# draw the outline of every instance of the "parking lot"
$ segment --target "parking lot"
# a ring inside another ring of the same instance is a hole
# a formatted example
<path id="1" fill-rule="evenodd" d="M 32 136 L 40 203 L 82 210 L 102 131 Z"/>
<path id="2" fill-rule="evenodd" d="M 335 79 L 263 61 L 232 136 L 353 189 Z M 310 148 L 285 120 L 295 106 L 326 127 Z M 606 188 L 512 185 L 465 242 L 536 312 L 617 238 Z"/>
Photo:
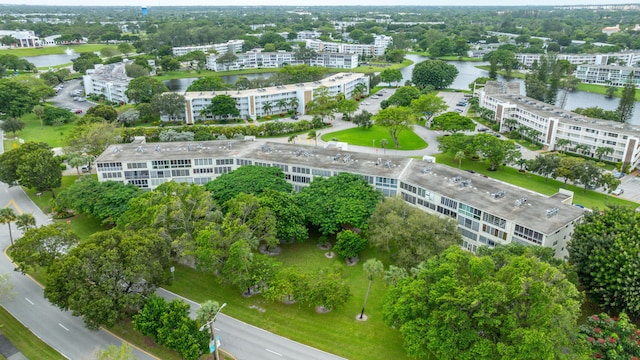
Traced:
<path id="1" fill-rule="evenodd" d="M 86 100 L 82 101 L 74 101 L 74 91 L 76 92 L 83 93 L 84 90 L 80 79 L 76 79 L 64 83 L 62 88 L 58 91 L 57 95 L 52 98 L 51 101 L 54 105 L 61 108 L 65 108 L 75 112 L 77 112 L 73 110 L 82 110 L 82 113 L 78 112 L 77 111 L 78 115 L 84 114 L 94 104 Z M 80 97 L 83 99 L 85 97 Z"/>

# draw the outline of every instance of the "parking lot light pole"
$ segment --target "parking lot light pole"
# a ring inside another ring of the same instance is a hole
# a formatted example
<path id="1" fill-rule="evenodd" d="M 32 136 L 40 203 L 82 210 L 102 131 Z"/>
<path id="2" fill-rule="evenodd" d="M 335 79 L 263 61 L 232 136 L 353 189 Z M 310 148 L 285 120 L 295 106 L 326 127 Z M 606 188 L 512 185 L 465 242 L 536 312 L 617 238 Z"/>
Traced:
<path id="1" fill-rule="evenodd" d="M 203 325 L 199 330 L 202 331 L 205 327 L 209 326 L 210 332 L 210 342 L 213 342 L 215 345 L 215 351 L 214 356 L 215 360 L 219 360 L 219 352 L 218 347 L 219 349 L 218 343 L 216 340 L 214 330 L 214 324 L 216 319 L 218 315 L 221 311 L 227 304 L 223 303 L 210 321 Z"/>

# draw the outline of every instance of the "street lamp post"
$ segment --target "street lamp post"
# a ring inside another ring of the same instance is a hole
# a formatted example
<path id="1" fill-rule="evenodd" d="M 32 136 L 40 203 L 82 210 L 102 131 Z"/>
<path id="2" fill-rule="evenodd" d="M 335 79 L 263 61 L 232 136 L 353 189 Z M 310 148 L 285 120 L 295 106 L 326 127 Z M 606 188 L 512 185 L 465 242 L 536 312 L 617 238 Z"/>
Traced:
<path id="1" fill-rule="evenodd" d="M 210 321 L 203 325 L 199 330 L 201 331 L 207 326 L 209 326 L 210 332 L 210 345 L 212 341 L 213 342 L 215 346 L 215 352 L 214 356 L 215 360 L 219 360 L 219 352 L 218 347 L 219 349 L 218 343 L 216 340 L 214 332 L 214 324 L 216 319 L 218 315 L 221 311 L 227 304 L 223 303 Z"/>

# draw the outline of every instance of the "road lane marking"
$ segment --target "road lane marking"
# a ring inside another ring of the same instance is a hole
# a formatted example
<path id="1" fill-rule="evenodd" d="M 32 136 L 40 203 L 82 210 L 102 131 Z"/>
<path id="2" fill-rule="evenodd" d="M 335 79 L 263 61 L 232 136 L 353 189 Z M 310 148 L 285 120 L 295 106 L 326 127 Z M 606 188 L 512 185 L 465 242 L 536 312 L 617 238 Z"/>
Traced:
<path id="1" fill-rule="evenodd" d="M 13 206 L 20 215 L 24 213 L 23 212 L 19 206 L 17 204 L 14 199 L 11 199 L 5 206 L 5 208 L 9 207 L 10 205 Z"/>
<path id="2" fill-rule="evenodd" d="M 69 331 L 69 329 L 65 327 L 65 326 L 60 323 L 59 322 L 59 326 L 63 328 L 64 330 Z"/>
<path id="3" fill-rule="evenodd" d="M 283 355 L 277 352 L 273 351 L 269 349 L 264 349 L 267 351 L 271 353 L 282 357 Z"/>
<path id="4" fill-rule="evenodd" d="M 30 299 L 26 298 L 24 299 L 32 305 L 35 305 Z"/>

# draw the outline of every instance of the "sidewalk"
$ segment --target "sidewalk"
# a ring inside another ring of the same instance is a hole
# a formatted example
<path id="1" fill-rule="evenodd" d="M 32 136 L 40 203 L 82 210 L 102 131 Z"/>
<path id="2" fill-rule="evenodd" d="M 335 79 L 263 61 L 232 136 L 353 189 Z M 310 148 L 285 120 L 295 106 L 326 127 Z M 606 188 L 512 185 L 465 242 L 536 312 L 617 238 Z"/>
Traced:
<path id="1" fill-rule="evenodd" d="M 22 353 L 18 351 L 18 350 L 4 335 L 0 334 L 0 354 L 8 360 L 29 360 Z"/>

